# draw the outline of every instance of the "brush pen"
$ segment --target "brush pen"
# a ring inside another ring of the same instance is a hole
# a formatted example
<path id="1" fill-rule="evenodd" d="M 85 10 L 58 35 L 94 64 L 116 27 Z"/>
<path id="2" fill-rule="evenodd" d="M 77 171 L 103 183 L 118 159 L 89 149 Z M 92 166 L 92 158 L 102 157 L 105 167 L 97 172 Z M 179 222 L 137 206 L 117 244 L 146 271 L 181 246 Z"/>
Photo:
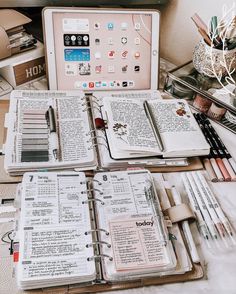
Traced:
<path id="1" fill-rule="evenodd" d="M 227 158 L 230 164 L 233 169 L 234 173 L 236 173 L 236 163 L 234 159 L 232 157 L 225 145 L 215 130 L 207 117 L 203 114 L 200 115 L 202 119 L 203 121 L 204 119 L 205 125 L 206 123 L 214 136 L 216 140 L 222 148 L 225 154 L 226 154 L 226 158 Z"/>
<path id="2" fill-rule="evenodd" d="M 229 180 L 236 181 L 236 175 L 230 164 L 228 160 L 227 155 L 225 151 L 222 147 L 220 143 L 216 138 L 212 132 L 212 128 L 208 128 L 210 127 L 206 124 L 205 123 L 205 128 L 207 129 L 210 134 L 212 139 L 214 142 L 215 147 L 221 160 L 219 161 L 217 158 L 217 162 L 222 168 L 223 174 L 225 178 L 226 181 L 231 181 Z M 222 164 L 223 161 L 224 167 Z M 226 171 L 224 170 L 226 169 Z M 224 168 L 225 166 L 225 169 Z"/>
<path id="3" fill-rule="evenodd" d="M 224 154 L 222 150 L 218 145 L 217 142 L 211 133 L 208 127 L 204 122 L 201 117 L 199 113 L 195 115 L 195 116 L 200 126 L 201 124 L 201 129 L 204 130 L 204 134 L 207 139 L 207 140 L 212 148 L 213 151 L 215 155 L 215 159 L 218 166 L 222 174 L 225 181 L 231 181 L 231 177 L 227 169 L 226 168 L 222 159 L 224 156 Z"/>
<path id="4" fill-rule="evenodd" d="M 200 171 L 197 171 L 196 173 L 205 189 L 207 193 L 209 200 L 210 201 L 212 206 L 215 210 L 225 229 L 229 236 L 230 236 L 233 243 L 236 244 L 236 242 L 234 238 L 233 230 L 229 222 L 221 208 L 216 198 L 210 188 L 205 178 Z"/>
<path id="5" fill-rule="evenodd" d="M 204 126 L 201 121 L 199 117 L 199 114 L 194 114 L 195 117 L 206 139 L 210 146 L 210 150 L 209 159 L 215 174 L 219 182 L 224 181 L 224 177 L 216 161 L 217 157 L 218 159 L 218 154 L 214 147 L 211 140 L 210 139 L 209 135 L 204 127 Z M 211 173 L 209 173 L 210 178 L 211 177 Z"/>
<path id="6" fill-rule="evenodd" d="M 194 180 L 199 189 L 201 202 L 204 203 L 215 226 L 221 238 L 224 238 L 226 233 L 224 227 L 221 222 L 212 204 L 206 191 L 204 186 L 195 172 L 193 172 L 191 173 Z"/>
<path id="7" fill-rule="evenodd" d="M 185 189 L 187 193 L 191 208 L 195 214 L 198 221 L 197 225 L 200 232 L 203 236 L 205 240 L 209 240 L 209 236 L 210 234 L 208 230 L 207 226 L 203 218 L 203 216 L 196 200 L 194 194 L 193 190 L 187 177 L 185 173 L 182 173 L 181 175 L 184 185 Z"/>
<path id="8" fill-rule="evenodd" d="M 202 201 L 201 196 L 199 189 L 192 176 L 190 173 L 186 173 L 186 175 L 189 181 L 194 193 L 194 196 L 197 202 L 202 214 L 208 228 L 211 235 L 213 239 L 218 239 L 218 234 L 214 224 L 212 220 L 204 202 Z"/>
<path id="9" fill-rule="evenodd" d="M 227 160 L 223 151 L 220 147 L 215 139 L 212 135 L 207 125 L 204 125 L 205 129 L 209 136 L 209 138 L 214 149 L 217 154 L 217 156 L 215 159 L 220 169 L 225 181 L 231 181 L 232 179 L 230 174 L 224 163 L 224 162 L 228 161 Z"/>

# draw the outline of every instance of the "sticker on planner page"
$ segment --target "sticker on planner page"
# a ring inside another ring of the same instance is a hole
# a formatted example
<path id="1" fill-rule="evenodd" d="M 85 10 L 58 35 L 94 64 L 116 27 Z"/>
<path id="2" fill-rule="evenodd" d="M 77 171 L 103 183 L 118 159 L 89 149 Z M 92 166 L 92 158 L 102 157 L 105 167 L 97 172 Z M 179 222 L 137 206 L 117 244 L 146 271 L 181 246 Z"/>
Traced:
<path id="1" fill-rule="evenodd" d="M 64 49 L 64 57 L 65 61 L 69 61 L 73 62 L 78 61 L 90 61 L 90 49 L 84 49 L 80 48 L 82 49 Z"/>
<path id="2" fill-rule="evenodd" d="M 184 116 L 188 118 L 192 118 L 191 117 L 188 113 L 186 109 L 186 107 L 185 103 L 181 102 L 178 102 L 177 108 L 176 110 L 176 114 L 179 116 L 185 117 Z"/>
<path id="3" fill-rule="evenodd" d="M 88 32 L 89 30 L 89 20 L 85 18 L 81 19 L 67 18 L 63 18 L 62 21 L 63 27 L 63 31 L 66 32 L 76 32 L 74 33 L 83 32 Z"/>
<path id="4" fill-rule="evenodd" d="M 167 249 L 163 242 L 155 220 L 154 220 L 153 216 L 148 215 L 145 217 L 137 217 L 118 219 L 113 220 L 109 222 L 109 230 L 111 238 L 111 245 L 113 252 L 113 256 L 115 263 L 116 271 L 129 270 L 134 270 L 144 268 L 160 267 L 169 264 L 169 259 L 167 255 Z"/>
<path id="5" fill-rule="evenodd" d="M 22 116 L 22 121 L 21 125 L 22 129 L 21 144 L 21 157 L 20 162 L 43 162 L 49 160 L 49 148 L 48 131 L 48 127 L 45 115 L 46 111 L 40 110 L 26 110 Z"/>

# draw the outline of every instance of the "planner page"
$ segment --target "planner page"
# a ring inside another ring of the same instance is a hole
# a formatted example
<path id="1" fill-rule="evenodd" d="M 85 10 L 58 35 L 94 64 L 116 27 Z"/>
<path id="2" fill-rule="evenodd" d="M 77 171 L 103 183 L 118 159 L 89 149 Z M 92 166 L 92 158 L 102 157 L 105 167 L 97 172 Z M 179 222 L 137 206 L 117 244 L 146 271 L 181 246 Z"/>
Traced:
<path id="1" fill-rule="evenodd" d="M 186 101 L 179 99 L 165 99 L 157 101 L 151 100 L 147 101 L 151 109 L 155 123 L 162 139 L 162 142 L 164 146 L 165 157 L 175 156 L 184 156 L 207 155 L 209 152 L 209 145 L 205 139 Z"/>
<path id="2" fill-rule="evenodd" d="M 94 255 L 93 247 L 86 247 L 87 244 L 91 244 L 93 240 L 90 234 L 84 234 L 91 229 L 89 210 L 87 202 L 86 181 L 84 173 L 52 173 L 43 172 L 39 173 L 27 173 L 23 176 L 19 237 L 20 235 L 19 260 L 17 267 L 17 278 L 19 287 L 25 289 L 30 289 L 42 287 L 60 285 L 78 282 L 90 281 L 96 278 L 95 265 L 93 261 L 88 262 L 87 259 Z"/>
<path id="3" fill-rule="evenodd" d="M 94 185 L 95 197 L 98 201 L 96 207 L 98 219 L 98 229 L 101 229 L 100 240 L 109 244 L 101 247 L 101 251 L 104 256 L 103 262 L 105 279 L 114 281 L 132 279 L 137 276 L 150 275 L 159 275 L 161 272 L 175 268 L 175 259 L 173 255 L 173 249 L 170 245 L 168 240 L 166 228 L 164 224 L 159 202 L 152 185 L 152 181 L 148 171 L 141 170 L 139 171 L 129 171 L 102 173 L 97 174 L 94 179 Z"/>
<path id="4" fill-rule="evenodd" d="M 97 163 L 94 142 L 91 135 L 91 131 L 92 127 L 83 92 L 69 91 L 13 91 L 11 95 L 10 108 L 6 124 L 7 130 L 5 165 L 5 169 L 10 173 L 21 173 L 34 170 L 41 168 L 48 168 L 53 169 L 66 168 L 91 169 L 95 168 Z M 48 118 L 47 115 L 51 111 L 54 115 L 54 120 Z"/>
<path id="5" fill-rule="evenodd" d="M 104 97 L 102 111 L 104 115 L 104 119 L 107 120 L 107 127 L 106 131 L 108 143 L 113 158 L 127 158 L 129 155 L 138 157 L 144 155 L 160 155 L 161 153 L 155 138 L 154 134 L 143 107 L 144 99 L 140 99 L 118 98 Z"/>

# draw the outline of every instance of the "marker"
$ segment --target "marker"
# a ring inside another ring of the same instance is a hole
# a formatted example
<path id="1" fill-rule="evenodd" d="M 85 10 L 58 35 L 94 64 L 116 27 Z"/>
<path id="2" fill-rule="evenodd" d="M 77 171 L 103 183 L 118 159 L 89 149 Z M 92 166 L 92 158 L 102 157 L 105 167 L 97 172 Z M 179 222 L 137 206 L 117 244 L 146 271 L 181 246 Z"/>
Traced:
<path id="1" fill-rule="evenodd" d="M 182 173 L 181 176 L 188 196 L 189 202 L 190 200 L 190 205 L 196 216 L 198 221 L 198 225 L 200 233 L 201 233 L 206 241 L 209 240 L 209 231 L 205 222 L 202 214 L 198 204 L 195 198 L 194 192 L 187 177 L 185 173 Z M 209 243 L 208 241 L 207 244 L 210 249 Z"/>
<path id="2" fill-rule="evenodd" d="M 197 122 L 198 122 L 199 126 L 201 129 L 206 139 L 210 146 L 210 154 L 209 159 L 211 163 L 213 169 L 217 177 L 218 181 L 224 181 L 224 177 L 221 170 L 220 169 L 216 161 L 217 158 L 218 160 L 218 153 L 213 144 L 210 138 L 209 134 L 206 129 L 205 129 L 201 119 L 200 120 L 199 114 L 194 114 L 195 117 Z"/>
<path id="3" fill-rule="evenodd" d="M 213 239 L 218 239 L 218 235 L 215 227 L 213 222 L 212 221 L 208 211 L 205 205 L 204 201 L 202 201 L 202 198 L 199 190 L 191 174 L 190 173 L 186 173 L 186 175 L 189 181 L 194 193 L 194 196 L 197 202 L 208 228 Z"/>
<path id="4" fill-rule="evenodd" d="M 221 208 L 216 198 L 210 188 L 205 178 L 200 171 L 196 171 L 197 175 L 202 183 L 208 195 L 209 199 L 217 214 L 219 218 L 224 226 L 226 231 L 231 238 L 232 241 L 235 245 L 236 243 L 236 242 L 234 238 L 234 235 L 232 227 Z"/>
<path id="5" fill-rule="evenodd" d="M 226 233 L 224 227 L 221 222 L 213 206 L 205 189 L 205 187 L 200 180 L 197 174 L 198 173 L 193 172 L 191 173 L 195 182 L 199 189 L 201 196 L 201 201 L 205 204 L 208 211 L 211 217 L 211 218 L 217 229 L 221 238 L 224 238 Z"/>
<path id="6" fill-rule="evenodd" d="M 187 220 L 181 222 L 183 230 L 189 249 L 193 262 L 198 263 L 200 262 L 200 260 L 192 234 L 190 228 L 189 224 Z M 175 186 L 172 186 L 171 189 L 171 193 L 174 201 L 176 205 L 178 205 L 182 204 L 181 196 L 180 195 Z"/>
<path id="7" fill-rule="evenodd" d="M 235 174 L 236 172 L 236 163 L 235 161 L 230 154 L 223 142 L 213 127 L 210 122 L 206 117 L 204 114 L 200 114 L 201 117 L 207 125 L 211 131 L 216 140 L 223 150 L 225 154 L 225 155 L 229 162 L 234 172 Z"/>

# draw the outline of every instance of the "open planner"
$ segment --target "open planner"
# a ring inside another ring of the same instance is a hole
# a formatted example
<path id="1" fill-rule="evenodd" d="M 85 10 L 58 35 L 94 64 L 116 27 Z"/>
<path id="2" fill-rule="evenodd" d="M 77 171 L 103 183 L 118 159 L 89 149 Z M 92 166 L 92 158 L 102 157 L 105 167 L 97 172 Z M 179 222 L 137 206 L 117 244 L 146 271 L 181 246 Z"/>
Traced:
<path id="1" fill-rule="evenodd" d="M 193 264 L 185 247 L 178 222 L 167 228 L 160 203 L 164 201 L 167 196 L 163 191 L 163 187 L 159 176 L 154 181 L 148 170 L 137 170 L 135 171 L 104 172 L 96 174 L 94 178 L 86 179 L 84 172 L 51 172 L 25 173 L 18 194 L 20 196 L 21 208 L 16 235 L 19 239 L 19 259 L 16 270 L 17 282 L 21 289 L 34 289 L 44 287 L 64 285 L 76 283 L 78 293 L 83 293 L 89 289 L 93 292 L 115 289 L 140 286 L 150 283 L 161 283 L 194 279 L 202 277 L 201 267 L 197 264 Z"/>
<path id="2" fill-rule="evenodd" d="M 51 91 L 13 91 L 11 96 L 9 112 L 6 117 L 5 127 L 7 127 L 7 138 L 5 146 L 5 169 L 10 174 L 21 174 L 26 171 L 45 169 L 67 169 L 90 170 L 104 168 L 124 168 L 136 166 L 150 167 L 167 166 L 188 166 L 186 157 L 209 154 L 209 146 L 205 139 L 188 106 L 184 101 L 175 99 L 169 100 L 163 100 L 159 92 L 150 90 L 144 91 L 109 92 L 110 96 L 101 92 L 86 94 L 80 91 Z M 144 106 L 146 102 L 151 112 L 145 112 Z M 162 143 L 163 151 L 160 150 L 160 142 Z"/>
<path id="3" fill-rule="evenodd" d="M 181 157 L 188 157 L 207 154 L 209 153 L 209 145 L 206 141 L 199 127 L 186 102 L 179 99 L 162 99 L 157 90 L 156 95 L 144 95 L 140 94 L 139 100 L 130 93 L 113 93 L 109 96 L 104 94 L 103 98 L 98 92 L 95 98 L 93 95 L 91 104 L 95 106 L 93 113 L 95 121 L 99 118 L 104 121 L 104 127 L 97 128 L 97 134 L 100 145 L 104 145 L 104 139 L 107 143 L 107 148 L 112 159 L 122 162 L 129 162 L 138 158 L 153 157 L 154 162 L 157 156 L 166 158 L 166 164 L 168 164 L 167 158 L 176 158 L 176 166 L 181 161 Z M 151 159 L 149 159 L 149 164 L 151 164 Z"/>
<path id="4" fill-rule="evenodd" d="M 83 93 L 79 91 L 12 91 L 9 112 L 6 117 L 5 124 L 7 128 L 7 137 L 5 147 L 5 169 L 10 174 L 21 174 L 26 171 L 45 169 L 54 169 L 79 168 L 84 170 L 89 169 L 95 169 L 97 165 L 97 158 L 95 150 L 91 131 L 92 127 L 91 121 L 87 109 L 86 100 Z"/>

